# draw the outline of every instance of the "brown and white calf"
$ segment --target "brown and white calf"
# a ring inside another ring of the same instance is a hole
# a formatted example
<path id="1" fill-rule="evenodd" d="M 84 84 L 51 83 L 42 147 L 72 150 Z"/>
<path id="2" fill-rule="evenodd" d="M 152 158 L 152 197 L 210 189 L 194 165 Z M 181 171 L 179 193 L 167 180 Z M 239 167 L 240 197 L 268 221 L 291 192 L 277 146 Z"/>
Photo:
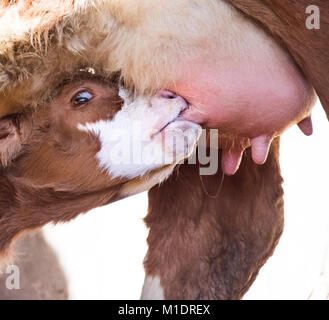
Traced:
<path id="1" fill-rule="evenodd" d="M 64 80 L 54 95 L 34 109 L 26 108 L 23 112 L 0 119 L 0 157 L 1 161 L 0 190 L 0 249 L 1 255 L 5 254 L 13 240 L 24 231 L 36 229 L 50 222 L 68 221 L 78 214 L 119 199 L 148 189 L 168 177 L 177 163 L 187 157 L 193 151 L 201 131 L 200 126 L 183 119 L 179 114 L 189 106 L 184 99 L 167 91 L 162 91 L 150 99 L 142 97 L 130 98 L 124 90 L 119 90 L 116 81 L 109 79 L 104 79 L 88 72 L 79 72 L 68 82 Z M 183 139 L 181 144 L 178 139 Z"/>

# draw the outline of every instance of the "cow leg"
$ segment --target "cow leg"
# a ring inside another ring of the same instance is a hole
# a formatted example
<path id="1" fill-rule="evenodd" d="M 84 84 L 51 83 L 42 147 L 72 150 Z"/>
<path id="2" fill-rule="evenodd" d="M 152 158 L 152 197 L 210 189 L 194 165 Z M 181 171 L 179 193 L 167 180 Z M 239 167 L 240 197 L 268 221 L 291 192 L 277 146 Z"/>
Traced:
<path id="1" fill-rule="evenodd" d="M 247 150 L 239 170 L 234 176 L 225 176 L 220 193 L 214 197 L 222 176 L 221 172 L 211 176 L 203 176 L 201 181 L 199 173 L 199 165 L 184 164 L 163 184 L 153 187 L 149 192 L 149 210 L 145 221 L 150 230 L 148 238 L 149 249 L 144 262 L 146 273 L 146 277 L 141 299 L 240 299 L 252 284 L 259 270 L 273 252 L 283 229 L 283 194 L 279 163 L 279 139 L 276 139 L 271 148 L 268 160 L 263 166 L 257 166 L 252 162 L 249 149 Z"/>

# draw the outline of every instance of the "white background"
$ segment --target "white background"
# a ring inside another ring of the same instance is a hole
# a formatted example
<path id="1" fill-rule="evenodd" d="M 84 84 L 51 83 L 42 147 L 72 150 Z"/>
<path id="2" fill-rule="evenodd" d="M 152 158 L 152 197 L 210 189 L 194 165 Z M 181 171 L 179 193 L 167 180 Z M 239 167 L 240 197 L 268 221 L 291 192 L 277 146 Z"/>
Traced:
<path id="1" fill-rule="evenodd" d="M 301 134 L 296 126 L 288 130 L 281 139 L 281 166 L 284 179 L 285 201 L 285 229 L 275 253 L 262 269 L 254 284 L 246 295 L 244 299 L 305 299 L 310 298 L 325 299 L 329 293 L 329 139 L 329 124 L 321 107 L 318 103 L 313 112 L 314 132 L 313 136 L 307 137 Z M 144 277 L 142 262 L 147 249 L 146 243 L 147 231 L 142 220 L 147 210 L 147 195 L 143 193 L 82 215 L 73 221 L 64 225 L 48 226 L 44 228 L 47 240 L 55 249 L 68 278 L 70 299 L 139 299 Z"/>

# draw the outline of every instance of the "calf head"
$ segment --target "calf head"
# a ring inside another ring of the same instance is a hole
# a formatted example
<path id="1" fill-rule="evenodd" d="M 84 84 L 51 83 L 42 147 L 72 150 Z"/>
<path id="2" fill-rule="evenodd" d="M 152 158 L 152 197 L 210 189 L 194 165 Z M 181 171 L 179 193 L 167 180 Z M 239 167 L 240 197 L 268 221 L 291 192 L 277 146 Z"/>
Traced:
<path id="1" fill-rule="evenodd" d="M 9 115 L 0 119 L 0 236 L 0 251 L 6 250 L 13 239 L 24 230 L 37 228 L 49 222 L 67 221 L 78 214 L 138 192 L 148 189 L 169 175 L 177 163 L 187 157 L 193 150 L 200 133 L 200 126 L 180 118 L 180 113 L 188 107 L 185 99 L 167 91 L 161 91 L 151 97 L 136 96 L 121 88 L 116 77 L 103 78 L 93 72 L 80 70 L 69 79 L 63 78 L 61 83 L 35 108 L 25 107 L 22 112 Z"/>

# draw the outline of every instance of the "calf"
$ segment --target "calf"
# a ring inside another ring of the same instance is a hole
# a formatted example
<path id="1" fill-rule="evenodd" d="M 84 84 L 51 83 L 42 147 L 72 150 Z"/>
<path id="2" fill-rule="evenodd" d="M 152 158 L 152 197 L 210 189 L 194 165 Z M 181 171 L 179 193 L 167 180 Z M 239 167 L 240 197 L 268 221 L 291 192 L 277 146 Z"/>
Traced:
<path id="1" fill-rule="evenodd" d="M 166 178 L 172 171 L 176 163 L 188 156 L 192 151 L 199 136 L 200 126 L 180 118 L 180 114 L 187 106 L 186 100 L 167 91 L 160 92 L 150 99 L 144 97 L 132 98 L 123 89 L 119 91 L 116 79 L 107 79 L 89 72 L 79 71 L 68 80 L 64 79 L 54 92 L 35 108 L 25 107 L 24 111 L 0 118 L 0 158 L 1 162 L 0 181 L 0 254 L 5 255 L 13 240 L 24 231 L 38 228 L 49 222 L 68 221 L 80 213 L 147 189 Z M 130 161 L 135 156 L 142 157 L 137 161 Z M 186 139 L 185 143 L 178 143 L 179 138 Z M 137 155 L 130 153 L 137 149 Z"/>

